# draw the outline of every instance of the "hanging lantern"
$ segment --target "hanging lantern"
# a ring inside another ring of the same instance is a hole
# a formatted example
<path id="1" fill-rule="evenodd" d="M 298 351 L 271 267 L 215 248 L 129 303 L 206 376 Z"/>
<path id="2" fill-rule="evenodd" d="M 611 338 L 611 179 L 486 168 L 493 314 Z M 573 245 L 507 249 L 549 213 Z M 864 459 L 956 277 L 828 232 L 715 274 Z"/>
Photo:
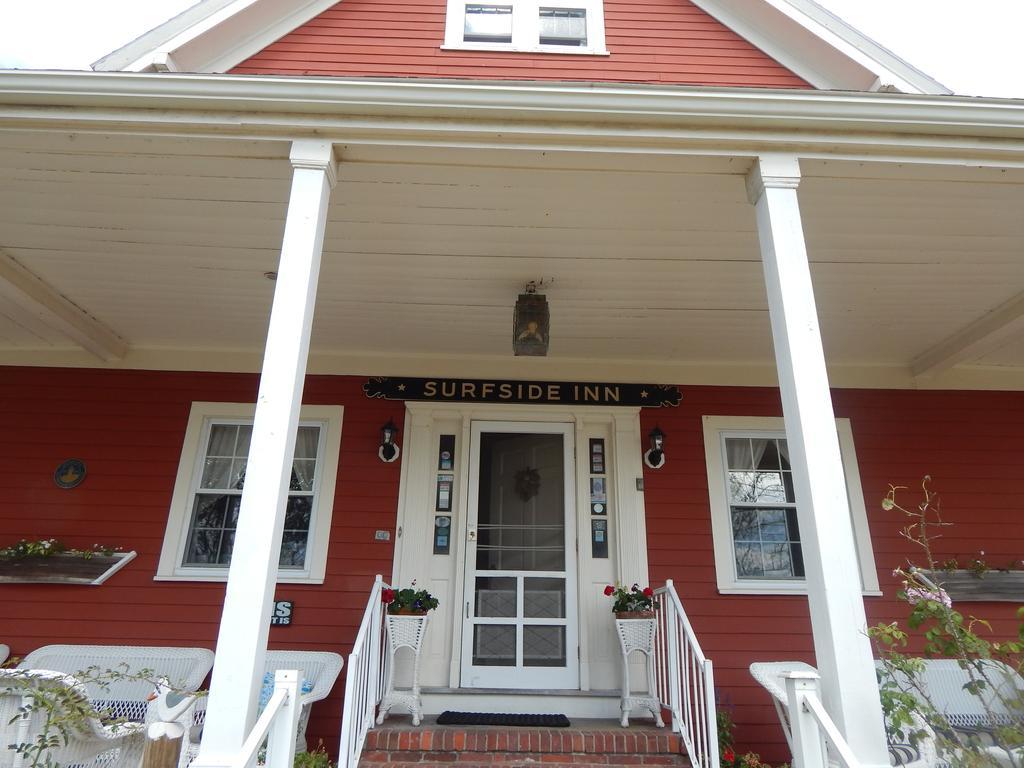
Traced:
<path id="1" fill-rule="evenodd" d="M 545 295 L 536 293 L 537 284 L 532 282 L 526 286 L 526 292 L 519 295 L 515 305 L 513 335 L 513 347 L 515 356 L 546 356 L 548 352 L 550 319 L 549 309 Z"/>

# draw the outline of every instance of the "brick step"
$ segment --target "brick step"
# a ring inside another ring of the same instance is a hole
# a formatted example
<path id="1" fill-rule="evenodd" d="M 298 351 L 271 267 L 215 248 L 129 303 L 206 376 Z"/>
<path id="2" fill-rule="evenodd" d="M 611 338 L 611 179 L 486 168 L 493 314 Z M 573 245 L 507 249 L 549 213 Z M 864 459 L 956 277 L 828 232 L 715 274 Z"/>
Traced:
<path id="1" fill-rule="evenodd" d="M 401 752 L 496 752 L 552 754 L 681 754 L 681 738 L 667 729 L 641 725 L 624 728 L 601 721 L 594 725 L 564 728 L 517 728 L 474 726 L 438 726 L 425 721 L 421 727 L 387 724 L 369 731 L 364 749 L 370 751 Z"/>
<path id="2" fill-rule="evenodd" d="M 682 753 L 679 736 L 665 730 L 642 724 L 624 728 L 611 721 L 591 721 L 568 728 L 521 728 L 470 726 L 439 726 L 427 720 L 418 728 L 399 721 L 369 731 L 360 763 L 360 768 L 380 768 L 385 765 L 401 768 L 440 766 L 455 768 L 556 768 L 562 766 L 574 768 L 629 766 L 690 766 L 689 761 Z"/>
<path id="3" fill-rule="evenodd" d="M 559 753 L 457 752 L 413 752 L 409 751 L 387 752 L 375 750 L 363 753 L 359 764 L 360 768 L 381 768 L 386 765 L 390 768 L 426 768 L 430 766 L 450 768 L 620 768 L 642 766 L 650 766 L 687 768 L 691 765 L 685 755 L 653 754 L 610 754 L 598 755 Z"/>

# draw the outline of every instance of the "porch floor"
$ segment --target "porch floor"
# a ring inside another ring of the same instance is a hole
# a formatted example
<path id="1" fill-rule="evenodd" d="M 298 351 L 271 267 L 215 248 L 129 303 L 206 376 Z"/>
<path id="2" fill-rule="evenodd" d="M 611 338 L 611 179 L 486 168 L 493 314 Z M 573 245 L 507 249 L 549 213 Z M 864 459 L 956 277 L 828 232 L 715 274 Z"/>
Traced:
<path id="1" fill-rule="evenodd" d="M 600 766 L 652 765 L 685 767 L 691 765 L 682 751 L 679 736 L 641 719 L 624 729 L 616 720 L 573 719 L 569 728 L 521 728 L 478 726 L 439 726 L 435 717 L 425 717 L 419 728 L 411 725 L 407 716 L 397 714 L 369 732 L 360 765 L 364 768 L 378 768 L 382 765 L 449 765 L 456 762 L 462 768 L 500 765 L 505 768 L 543 764 L 546 768 Z"/>

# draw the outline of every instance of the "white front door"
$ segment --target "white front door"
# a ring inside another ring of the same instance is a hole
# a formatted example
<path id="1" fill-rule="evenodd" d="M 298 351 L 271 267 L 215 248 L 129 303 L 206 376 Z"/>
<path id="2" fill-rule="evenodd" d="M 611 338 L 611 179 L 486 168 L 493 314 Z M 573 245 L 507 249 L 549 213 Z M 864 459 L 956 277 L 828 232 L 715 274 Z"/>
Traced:
<path id="1" fill-rule="evenodd" d="M 579 689 L 579 680 L 575 505 L 574 432 L 571 423 L 472 422 L 471 440 L 466 574 L 461 671 L 463 687 L 526 689 Z"/>

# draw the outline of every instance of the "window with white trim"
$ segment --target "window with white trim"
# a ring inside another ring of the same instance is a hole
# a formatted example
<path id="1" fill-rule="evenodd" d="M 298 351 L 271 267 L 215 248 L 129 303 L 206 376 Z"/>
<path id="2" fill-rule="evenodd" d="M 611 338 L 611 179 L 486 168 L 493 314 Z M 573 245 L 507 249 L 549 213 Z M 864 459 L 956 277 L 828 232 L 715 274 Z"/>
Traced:
<path id="1" fill-rule="evenodd" d="M 756 418 L 704 416 L 704 435 L 717 581 L 720 592 L 728 594 L 785 593 L 805 593 L 804 547 L 797 518 L 799 500 L 796 495 L 783 421 L 779 418 Z M 849 419 L 836 419 L 836 425 L 842 456 L 852 523 L 864 592 L 878 595 L 879 589 Z"/>
<path id="2" fill-rule="evenodd" d="M 444 48 L 471 50 L 600 54 L 606 54 L 602 0 L 568 0 L 564 2 L 546 2 L 542 0 L 509 0 L 494 2 L 468 2 L 464 0 L 448 0 Z"/>
<path id="3" fill-rule="evenodd" d="M 248 404 L 195 402 L 192 407 L 184 441 L 157 578 L 216 581 L 225 580 L 232 555 L 251 436 L 254 406 Z M 326 569 L 327 540 L 331 517 L 340 442 L 342 408 L 338 406 L 309 406 L 302 408 L 293 459 L 279 565 L 279 581 L 322 583 Z"/>

